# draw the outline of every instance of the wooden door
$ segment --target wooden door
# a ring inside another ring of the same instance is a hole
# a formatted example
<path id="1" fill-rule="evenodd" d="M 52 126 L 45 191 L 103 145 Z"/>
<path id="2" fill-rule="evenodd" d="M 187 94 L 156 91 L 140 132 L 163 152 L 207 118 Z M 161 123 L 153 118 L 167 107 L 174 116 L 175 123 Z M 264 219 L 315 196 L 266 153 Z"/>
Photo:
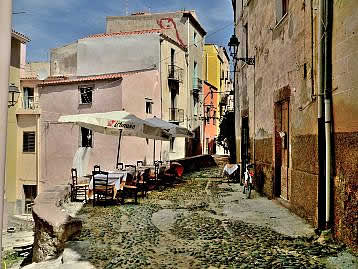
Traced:
<path id="1" fill-rule="evenodd" d="M 289 181 L 288 171 L 289 167 L 289 102 L 284 100 L 281 104 L 281 127 L 279 133 L 280 140 L 281 144 L 281 181 L 281 191 L 280 197 L 286 200 L 289 200 L 289 187 L 290 182 Z"/>

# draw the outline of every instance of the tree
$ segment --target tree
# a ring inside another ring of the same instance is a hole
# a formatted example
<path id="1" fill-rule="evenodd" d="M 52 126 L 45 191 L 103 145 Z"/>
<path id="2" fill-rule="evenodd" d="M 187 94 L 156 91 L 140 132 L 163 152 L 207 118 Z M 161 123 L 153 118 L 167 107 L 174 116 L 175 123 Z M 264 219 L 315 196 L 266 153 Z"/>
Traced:
<path id="1" fill-rule="evenodd" d="M 221 122 L 219 126 L 220 132 L 217 140 L 219 145 L 223 147 L 229 151 L 230 153 L 230 162 L 232 163 L 236 163 L 236 159 L 235 132 L 235 117 L 234 112 L 228 111 L 226 111 Z"/>

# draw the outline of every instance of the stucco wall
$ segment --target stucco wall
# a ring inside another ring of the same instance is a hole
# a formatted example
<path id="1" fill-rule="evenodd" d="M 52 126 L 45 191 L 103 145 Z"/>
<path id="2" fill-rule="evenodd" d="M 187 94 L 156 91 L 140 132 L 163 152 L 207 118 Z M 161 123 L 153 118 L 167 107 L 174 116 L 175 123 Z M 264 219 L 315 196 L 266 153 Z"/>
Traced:
<path id="1" fill-rule="evenodd" d="M 50 75 L 53 76 L 63 75 L 74 76 L 77 74 L 77 47 L 78 43 L 76 42 L 62 47 L 51 49 L 50 54 Z"/>
<path id="2" fill-rule="evenodd" d="M 153 66 L 158 69 L 160 50 L 159 41 L 160 35 L 155 33 L 156 34 L 150 34 L 123 36 L 119 36 L 99 38 L 86 38 L 78 40 L 77 65 L 77 75 L 80 76 L 99 74 L 123 72 L 153 68 Z"/>
<path id="3" fill-rule="evenodd" d="M 73 161 L 79 146 L 79 127 L 68 124 L 57 124 L 59 116 L 64 115 L 113 111 L 125 109 L 141 118 L 145 118 L 145 96 L 153 99 L 153 115 L 160 115 L 160 87 L 158 71 L 153 70 L 125 76 L 122 81 L 100 81 L 88 83 L 81 83 L 95 86 L 92 105 L 79 105 L 78 84 L 72 84 L 44 87 L 40 92 L 40 104 L 42 109 L 41 124 L 41 175 L 40 186 L 42 191 L 55 184 L 67 183 L 70 177 L 70 170 L 73 166 Z M 118 143 L 118 137 L 93 133 L 93 147 L 85 149 L 88 155 L 88 161 L 87 174 L 91 173 L 95 164 L 99 164 L 104 169 L 111 170 L 115 168 Z M 135 164 L 137 160 L 151 161 L 153 154 L 153 145 L 151 140 L 147 145 L 146 140 L 141 138 L 123 137 L 121 144 L 121 162 Z M 157 148 L 158 155 L 160 150 L 160 145 L 158 142 Z"/>

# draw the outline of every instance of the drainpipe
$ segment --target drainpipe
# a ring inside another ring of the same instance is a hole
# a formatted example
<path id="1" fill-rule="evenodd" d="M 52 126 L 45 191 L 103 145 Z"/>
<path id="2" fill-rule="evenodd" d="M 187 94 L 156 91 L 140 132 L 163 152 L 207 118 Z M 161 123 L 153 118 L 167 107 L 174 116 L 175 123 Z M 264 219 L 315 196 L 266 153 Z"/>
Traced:
<path id="1" fill-rule="evenodd" d="M 331 158 L 332 154 L 331 143 L 331 90 L 330 92 L 331 84 L 331 48 L 330 44 L 331 38 L 332 15 L 331 10 L 331 4 L 329 0 L 320 0 L 319 3 L 320 18 L 319 37 L 320 42 L 319 47 L 319 83 L 318 106 L 318 140 L 319 152 L 320 176 L 319 174 L 320 182 L 319 197 L 323 197 L 323 193 L 325 193 L 324 201 L 321 201 L 321 207 L 323 202 L 325 203 L 325 210 L 324 214 L 325 218 L 324 228 L 328 229 L 331 223 L 331 164 L 332 160 Z M 319 211 L 323 214 L 323 208 Z M 321 221 L 323 223 L 323 217 Z"/>
<path id="2" fill-rule="evenodd" d="M 0 216 L 0 247 L 2 247 L 2 240 L 4 205 L 4 188 L 5 184 L 6 164 L 6 142 L 7 138 L 8 104 L 9 71 L 10 64 L 11 46 L 11 27 L 12 5 L 12 0 L 2 0 L 0 3 L 0 25 L 2 26 L 2 30 L 0 32 L 1 47 L 0 52 L 0 73 L 2 74 L 0 77 L 0 142 Z M 0 251 L 0 268 L 2 268 L 2 251 Z"/>
<path id="3" fill-rule="evenodd" d="M 331 225 L 331 186 L 332 176 L 331 172 L 332 160 L 331 134 L 332 130 L 331 113 L 331 101 L 332 97 L 331 93 L 332 83 L 332 74 L 331 69 L 332 61 L 331 57 L 332 47 L 331 45 L 332 29 L 333 16 L 332 11 L 332 1 L 328 0 L 325 0 L 325 21 L 326 25 L 325 46 L 325 82 L 324 95 L 325 117 L 325 129 L 326 151 L 326 229 Z"/>

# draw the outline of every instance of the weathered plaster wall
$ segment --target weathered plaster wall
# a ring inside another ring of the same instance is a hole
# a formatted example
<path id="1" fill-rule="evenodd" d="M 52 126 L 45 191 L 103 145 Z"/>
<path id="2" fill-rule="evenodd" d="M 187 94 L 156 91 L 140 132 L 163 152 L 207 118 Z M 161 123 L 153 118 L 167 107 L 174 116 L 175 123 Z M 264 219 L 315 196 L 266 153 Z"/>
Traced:
<path id="1" fill-rule="evenodd" d="M 58 48 L 51 49 L 50 64 L 50 75 L 53 76 L 65 75 L 68 76 L 75 76 L 77 73 L 77 48 L 78 44 L 76 41 L 75 43 L 69 44 L 65 46 Z"/>
<path id="2" fill-rule="evenodd" d="M 204 127 L 203 148 L 204 154 L 213 154 L 214 139 L 217 137 L 217 125 L 219 125 L 219 121 L 216 119 L 214 125 L 214 120 L 212 119 L 214 118 L 209 118 L 209 120 L 204 122 Z M 211 91 L 217 91 L 217 89 L 209 84 L 205 82 L 203 83 L 204 105 L 204 110 L 208 107 L 212 106 L 212 110 L 211 108 L 209 115 L 204 112 L 205 113 L 205 117 L 211 116 L 212 117 L 213 113 L 213 111 L 217 109 L 217 105 L 218 95 L 217 93 L 210 94 Z"/>
<path id="3" fill-rule="evenodd" d="M 274 114 L 275 103 L 280 102 L 285 98 L 289 98 L 289 119 L 290 123 L 289 132 L 289 200 L 293 211 L 315 223 L 317 216 L 317 157 L 314 150 L 316 143 L 316 105 L 311 103 L 312 86 L 311 71 L 312 73 L 311 12 L 310 2 L 303 5 L 302 1 L 290 1 L 288 15 L 277 24 L 275 1 L 267 1 L 264 10 L 257 0 L 252 0 L 239 16 L 238 36 L 241 40 L 240 57 L 246 57 L 244 24 L 248 24 L 248 57 L 255 57 L 255 66 L 249 66 L 239 61 L 238 65 L 240 72 L 238 76 L 239 91 L 237 97 L 240 101 L 240 117 L 236 120 L 241 134 L 241 117 L 249 116 L 250 144 L 250 151 L 251 160 L 256 159 L 259 188 L 269 197 L 274 197 L 275 159 L 274 148 L 275 140 L 274 123 L 275 125 Z"/>
<path id="4" fill-rule="evenodd" d="M 160 35 L 155 33 L 156 34 L 146 34 L 138 35 L 120 36 L 97 38 L 86 38 L 78 40 L 77 65 L 77 76 L 83 76 L 99 74 L 125 72 L 129 71 L 147 69 L 155 67 L 158 68 L 159 62 L 160 48 L 159 43 Z"/>
<path id="5" fill-rule="evenodd" d="M 332 58 L 333 62 L 333 97 L 332 101 L 334 137 L 333 136 L 334 158 L 335 163 L 334 170 L 334 232 L 335 236 L 354 247 L 357 251 L 358 231 L 358 168 L 357 164 L 358 156 L 358 69 L 357 61 L 358 53 L 358 16 L 356 11 L 358 7 L 358 2 L 353 0 L 346 1 L 334 1 L 333 38 Z"/>

